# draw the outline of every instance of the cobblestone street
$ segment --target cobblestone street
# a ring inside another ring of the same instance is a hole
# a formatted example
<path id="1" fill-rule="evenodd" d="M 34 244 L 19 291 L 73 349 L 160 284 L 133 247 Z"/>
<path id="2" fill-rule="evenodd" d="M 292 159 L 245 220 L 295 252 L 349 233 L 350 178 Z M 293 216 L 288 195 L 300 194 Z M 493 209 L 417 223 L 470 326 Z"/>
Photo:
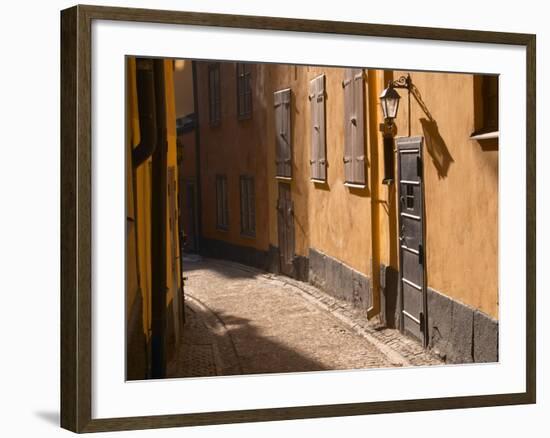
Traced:
<path id="1" fill-rule="evenodd" d="M 185 283 L 185 313 L 186 321 L 180 345 L 178 361 L 170 366 L 170 377 L 188 377 L 245 374 L 317 371 L 441 364 L 441 360 L 414 341 L 401 335 L 397 330 L 379 328 L 350 306 L 305 283 L 231 262 L 204 258 L 197 256 L 186 256 L 183 262 L 185 269 L 184 274 L 188 279 Z"/>

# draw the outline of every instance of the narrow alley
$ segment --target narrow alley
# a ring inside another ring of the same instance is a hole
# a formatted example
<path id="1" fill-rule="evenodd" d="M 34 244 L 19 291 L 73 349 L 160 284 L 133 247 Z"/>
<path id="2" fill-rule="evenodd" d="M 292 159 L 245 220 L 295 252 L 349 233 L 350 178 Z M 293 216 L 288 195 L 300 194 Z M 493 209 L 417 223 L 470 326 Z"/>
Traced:
<path id="1" fill-rule="evenodd" d="M 169 377 L 199 377 L 203 376 L 336 370 L 443 364 L 437 357 L 394 329 L 380 328 L 356 316 L 357 311 L 308 284 L 232 262 L 188 255 L 184 260 L 185 292 L 185 324 L 179 348 L 178 359 L 168 366 Z"/>

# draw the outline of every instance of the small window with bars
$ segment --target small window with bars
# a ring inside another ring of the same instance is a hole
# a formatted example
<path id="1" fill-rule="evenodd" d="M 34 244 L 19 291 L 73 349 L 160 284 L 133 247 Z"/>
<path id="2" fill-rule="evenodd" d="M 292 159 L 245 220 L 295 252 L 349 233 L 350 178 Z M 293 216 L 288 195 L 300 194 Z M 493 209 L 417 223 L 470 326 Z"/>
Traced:
<path id="1" fill-rule="evenodd" d="M 237 63 L 236 69 L 237 81 L 237 112 L 239 119 L 247 119 L 252 117 L 252 97 L 251 74 L 251 64 L 243 63 Z"/>
<path id="2" fill-rule="evenodd" d="M 242 175 L 240 178 L 241 220 L 241 234 L 249 236 L 255 236 L 256 231 L 255 226 L 255 196 L 254 177 Z"/>
<path id="3" fill-rule="evenodd" d="M 208 86 L 209 108 L 209 122 L 211 126 L 218 126 L 221 120 L 221 100 L 220 77 L 220 63 L 213 63 L 208 65 Z"/>
<path id="4" fill-rule="evenodd" d="M 229 224 L 228 200 L 227 185 L 227 175 L 216 175 L 216 225 L 217 229 L 222 230 L 228 230 Z"/>

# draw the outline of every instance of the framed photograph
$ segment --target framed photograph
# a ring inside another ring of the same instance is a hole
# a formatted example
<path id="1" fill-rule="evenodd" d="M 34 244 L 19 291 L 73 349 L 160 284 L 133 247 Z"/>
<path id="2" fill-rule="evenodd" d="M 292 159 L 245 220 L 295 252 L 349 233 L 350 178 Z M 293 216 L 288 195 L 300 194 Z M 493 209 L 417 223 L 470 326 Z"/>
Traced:
<path id="1" fill-rule="evenodd" d="M 536 403 L 535 206 L 535 35 L 388 25 L 88 6 L 77 6 L 61 11 L 61 427 L 77 432 L 86 432 L 357 415 Z"/>

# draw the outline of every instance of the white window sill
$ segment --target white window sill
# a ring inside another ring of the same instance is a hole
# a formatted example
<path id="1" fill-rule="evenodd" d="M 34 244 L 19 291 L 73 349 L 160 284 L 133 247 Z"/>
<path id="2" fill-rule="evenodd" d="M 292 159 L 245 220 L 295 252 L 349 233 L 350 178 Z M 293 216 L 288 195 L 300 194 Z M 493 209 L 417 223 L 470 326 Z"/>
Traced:
<path id="1" fill-rule="evenodd" d="M 321 184 L 325 184 L 326 182 L 326 180 L 318 179 L 312 179 L 314 178 L 310 179 L 311 182 Z"/>
<path id="2" fill-rule="evenodd" d="M 498 139 L 499 137 L 499 131 L 491 131 L 493 132 L 482 133 L 469 136 L 471 140 L 479 140 L 494 139 Z"/>
<path id="3" fill-rule="evenodd" d="M 365 189 L 367 187 L 365 184 L 361 184 L 351 183 L 346 182 L 345 181 L 344 186 L 351 188 L 361 189 Z"/>
<path id="4" fill-rule="evenodd" d="M 292 181 L 292 177 L 276 176 L 275 175 L 275 179 L 283 181 Z"/>

